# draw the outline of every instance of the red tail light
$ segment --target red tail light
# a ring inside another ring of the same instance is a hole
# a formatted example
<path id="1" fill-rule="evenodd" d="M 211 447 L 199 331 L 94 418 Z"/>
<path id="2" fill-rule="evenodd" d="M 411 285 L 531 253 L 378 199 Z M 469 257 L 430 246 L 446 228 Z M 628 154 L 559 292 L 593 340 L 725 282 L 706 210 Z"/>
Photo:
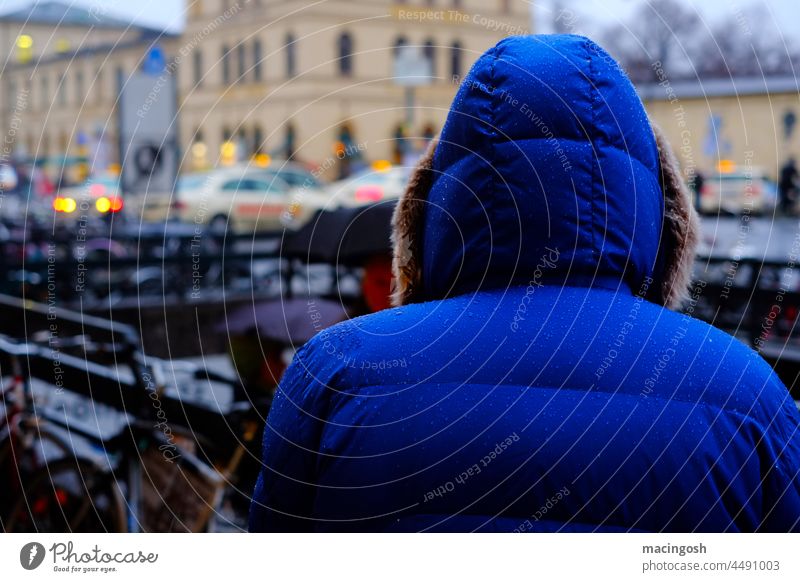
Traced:
<path id="1" fill-rule="evenodd" d="M 67 504 L 69 498 L 67 493 L 62 489 L 57 489 L 56 492 L 56 499 L 59 504 L 59 505 L 63 506 Z"/>
<path id="2" fill-rule="evenodd" d="M 361 202 L 376 202 L 382 200 L 384 196 L 383 187 L 371 185 L 373 186 L 365 186 L 361 187 L 356 191 L 355 196 L 356 201 Z"/>

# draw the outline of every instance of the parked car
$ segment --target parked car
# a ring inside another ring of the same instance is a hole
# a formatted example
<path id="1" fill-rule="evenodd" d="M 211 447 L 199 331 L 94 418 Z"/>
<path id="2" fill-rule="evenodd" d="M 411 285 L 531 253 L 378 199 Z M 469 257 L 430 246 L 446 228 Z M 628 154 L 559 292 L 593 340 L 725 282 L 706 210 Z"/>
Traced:
<path id="1" fill-rule="evenodd" d="M 0 205 L 0 219 L 17 222 L 32 218 L 45 218 L 51 210 L 49 204 L 55 188 L 40 169 L 28 164 L 5 163 L 0 165 L 0 192 L 3 196 Z"/>
<path id="2" fill-rule="evenodd" d="M 302 165 L 294 163 L 276 162 L 265 168 L 243 165 L 201 173 L 183 175 L 178 179 L 175 190 L 170 202 L 168 216 L 187 222 L 208 226 L 218 231 L 231 230 L 235 232 L 278 231 L 285 228 L 296 229 L 304 225 L 318 209 L 325 207 L 328 201 L 327 194 L 319 180 Z M 153 200 L 145 202 L 143 216 L 151 219 L 158 214 L 155 208 L 164 201 Z"/>
<path id="3" fill-rule="evenodd" d="M 705 180 L 700 195 L 700 210 L 706 214 L 717 214 L 721 212 L 731 214 L 742 214 L 748 212 L 756 215 L 772 213 L 775 209 L 778 198 L 776 185 L 768 179 L 762 170 L 751 168 L 748 172 L 736 171 L 714 175 Z"/>
<path id="4" fill-rule="evenodd" d="M 236 232 L 275 230 L 281 229 L 280 218 L 290 200 L 291 187 L 283 180 L 260 172 L 242 172 L 236 169 L 215 171 L 210 173 L 185 175 L 179 178 L 171 204 L 171 216 L 185 222 L 208 226 L 219 233 L 229 230 Z"/>
<path id="5" fill-rule="evenodd" d="M 0 188 L 4 192 L 15 190 L 19 182 L 19 178 L 15 169 L 11 165 L 5 164 L 0 164 Z"/>
<path id="6" fill-rule="evenodd" d="M 359 206 L 387 200 L 399 199 L 406 187 L 412 168 L 408 166 L 392 166 L 387 163 L 382 164 L 376 164 L 350 177 L 332 184 L 327 189 L 329 198 L 338 205 L 347 206 Z"/>
<path id="7" fill-rule="evenodd" d="M 301 188 L 314 191 L 323 190 L 323 185 L 315 175 L 303 165 L 295 162 L 274 161 L 268 166 L 264 168 L 257 168 L 249 167 L 248 170 L 260 172 L 270 175 L 275 175 L 282 179 L 293 188 Z"/>
<path id="8" fill-rule="evenodd" d="M 58 189 L 52 201 L 52 208 L 58 216 L 78 220 L 88 218 L 106 217 L 120 212 L 124 207 L 124 203 L 118 175 L 102 174 L 90 178 L 81 185 Z"/>
<path id="9" fill-rule="evenodd" d="M 157 193 L 151 192 L 130 198 L 131 215 L 145 222 L 162 222 L 168 220 L 176 220 L 199 225 L 208 225 L 218 230 L 229 229 L 236 232 L 274 230 L 300 227 L 324 201 L 321 195 L 325 194 L 321 182 L 303 165 L 292 162 L 274 162 L 266 167 L 243 164 L 202 172 L 184 174 L 179 177 L 172 192 Z"/>

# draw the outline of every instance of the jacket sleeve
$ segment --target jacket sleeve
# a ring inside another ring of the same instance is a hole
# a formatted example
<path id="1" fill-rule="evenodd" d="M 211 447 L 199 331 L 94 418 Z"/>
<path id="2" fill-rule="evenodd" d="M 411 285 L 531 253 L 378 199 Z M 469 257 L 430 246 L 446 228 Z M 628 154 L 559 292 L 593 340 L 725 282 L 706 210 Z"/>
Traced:
<path id="1" fill-rule="evenodd" d="M 800 414 L 789 392 L 774 373 L 770 373 L 770 378 L 767 385 L 772 385 L 771 393 L 777 394 L 775 410 L 764 419 L 766 428 L 764 440 L 759 444 L 762 466 L 762 522 L 758 530 L 765 532 L 800 532 Z"/>
<path id="2" fill-rule="evenodd" d="M 284 376 L 278 389 L 264 429 L 262 466 L 255 489 L 250 511 L 249 530 L 256 532 L 287 532 L 312 531 L 314 524 L 312 518 L 316 490 L 315 481 L 319 444 L 324 423 L 324 411 L 323 400 L 326 388 L 325 384 L 313 370 L 314 360 L 310 343 L 299 350 Z"/>

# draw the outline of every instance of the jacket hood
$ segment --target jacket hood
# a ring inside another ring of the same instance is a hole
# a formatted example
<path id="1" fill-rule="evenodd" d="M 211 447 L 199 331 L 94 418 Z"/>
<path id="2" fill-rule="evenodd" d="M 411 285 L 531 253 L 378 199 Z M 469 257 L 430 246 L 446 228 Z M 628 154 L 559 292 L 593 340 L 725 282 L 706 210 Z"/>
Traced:
<path id="1" fill-rule="evenodd" d="M 440 299 L 482 289 L 527 285 L 555 284 L 616 289 L 624 286 L 660 305 L 676 306 L 686 294 L 699 227 L 690 196 L 670 147 L 660 132 L 651 125 L 635 89 L 617 63 L 604 50 L 587 38 L 571 35 L 540 35 L 507 38 L 481 56 L 462 82 L 440 136 L 421 159 L 394 214 L 394 243 L 395 305 Z"/>

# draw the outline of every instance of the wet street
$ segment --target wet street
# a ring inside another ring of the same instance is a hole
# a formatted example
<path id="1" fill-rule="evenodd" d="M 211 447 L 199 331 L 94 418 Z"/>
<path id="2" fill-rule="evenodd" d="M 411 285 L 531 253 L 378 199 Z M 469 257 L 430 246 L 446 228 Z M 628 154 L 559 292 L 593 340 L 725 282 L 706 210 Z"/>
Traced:
<path id="1" fill-rule="evenodd" d="M 744 219 L 739 217 L 703 217 L 702 222 L 702 237 L 698 255 L 703 256 L 738 258 L 752 258 L 770 261 L 787 261 L 793 254 L 795 262 L 800 252 L 800 222 L 797 218 L 779 217 L 773 219 L 769 217 Z"/>

